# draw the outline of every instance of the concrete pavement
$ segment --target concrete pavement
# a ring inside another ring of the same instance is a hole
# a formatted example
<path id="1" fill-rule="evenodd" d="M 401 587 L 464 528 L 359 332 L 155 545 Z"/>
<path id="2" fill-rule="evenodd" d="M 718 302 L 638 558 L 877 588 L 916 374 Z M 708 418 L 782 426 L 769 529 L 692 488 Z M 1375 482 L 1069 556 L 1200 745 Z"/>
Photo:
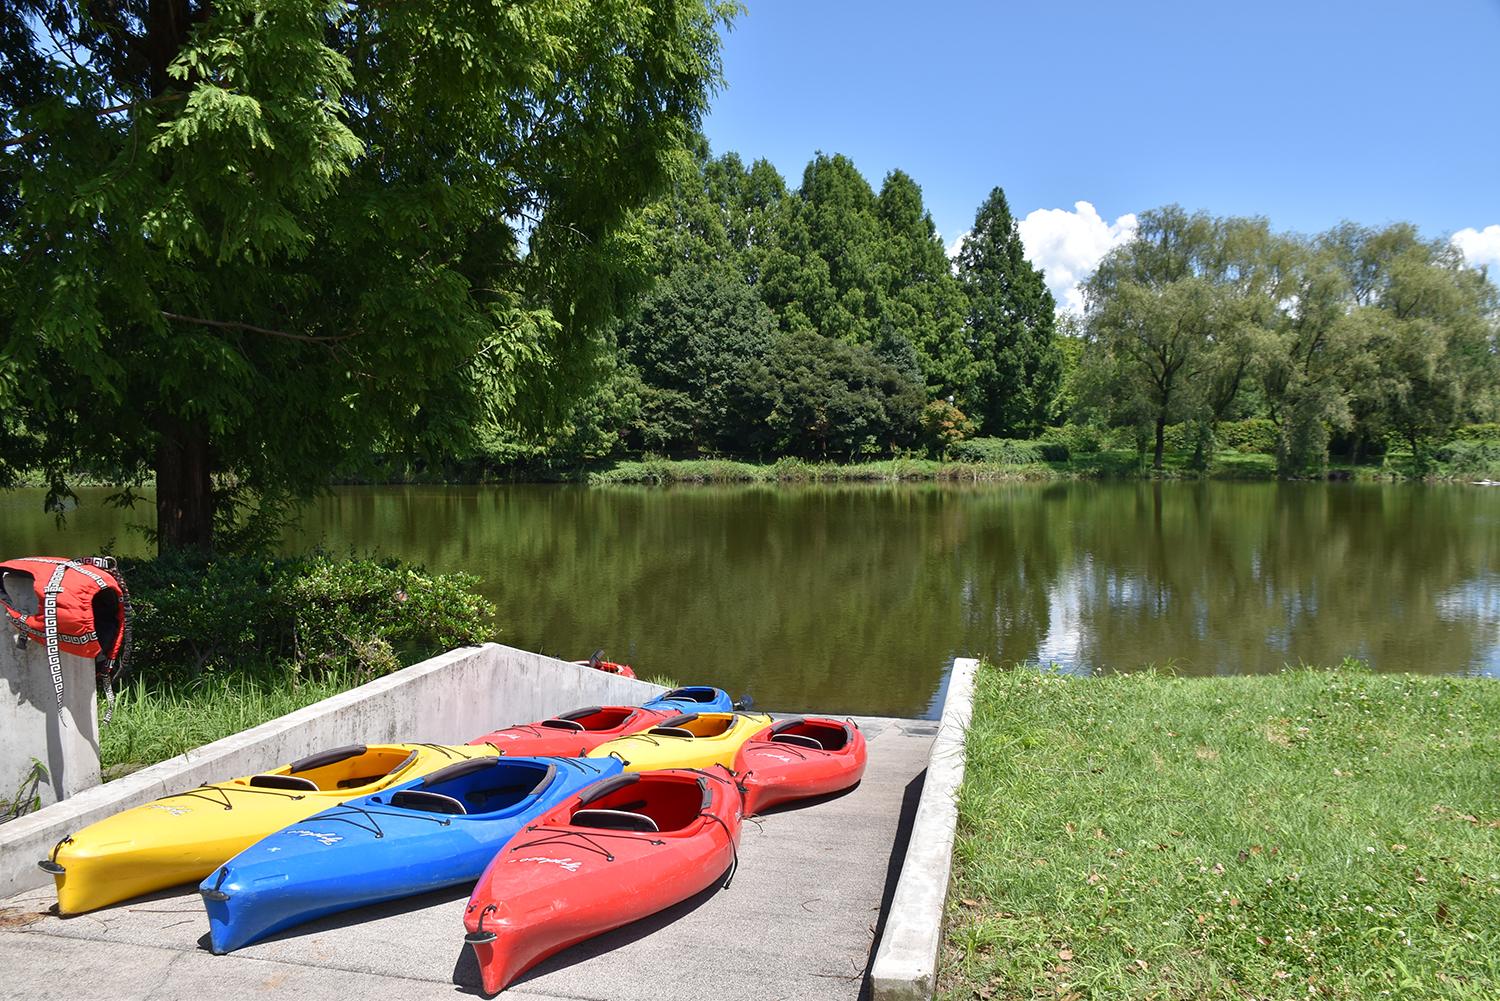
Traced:
<path id="1" fill-rule="evenodd" d="M 739 869 L 728 889 L 716 889 L 643 921 L 569 949 L 533 970 L 502 996 L 517 1001 L 670 1001 L 674 999 L 854 1001 L 863 995 L 872 950 L 906 851 L 905 834 L 914 813 L 937 724 L 930 721 L 861 718 L 869 744 L 869 765 L 862 785 L 845 795 L 799 807 L 781 808 L 743 828 Z M 207 922 L 197 893 L 167 893 L 65 920 L 47 913 L 55 898 L 50 889 L 30 890 L 0 902 L 0 997 L 75 1001 L 192 998 L 376 998 L 387 1001 L 445 998 L 478 993 L 477 969 L 461 943 L 467 886 L 316 921 L 221 958 L 206 952 Z"/>

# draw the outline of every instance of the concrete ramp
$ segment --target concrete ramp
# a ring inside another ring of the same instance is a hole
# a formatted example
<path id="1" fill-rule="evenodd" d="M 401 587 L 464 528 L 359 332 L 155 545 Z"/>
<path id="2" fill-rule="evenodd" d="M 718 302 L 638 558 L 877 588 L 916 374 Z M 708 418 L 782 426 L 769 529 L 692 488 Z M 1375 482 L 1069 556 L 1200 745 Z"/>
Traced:
<path id="1" fill-rule="evenodd" d="M 863 783 L 850 793 L 804 806 L 780 809 L 744 827 L 738 871 L 727 889 L 712 890 L 665 912 L 568 950 L 533 970 L 501 997 L 521 1001 L 740 1001 L 860 999 L 873 947 L 906 850 L 905 831 L 914 813 L 937 724 L 929 721 L 859 718 L 869 745 L 869 762 Z M 462 943 L 467 886 L 318 921 L 224 957 L 206 951 L 207 922 L 197 893 L 168 893 L 64 920 L 48 913 L 55 899 L 50 889 L 29 890 L 0 902 L 0 996 L 67 1001 L 198 998 L 405 999 L 447 999 L 478 994 L 477 970 Z"/>

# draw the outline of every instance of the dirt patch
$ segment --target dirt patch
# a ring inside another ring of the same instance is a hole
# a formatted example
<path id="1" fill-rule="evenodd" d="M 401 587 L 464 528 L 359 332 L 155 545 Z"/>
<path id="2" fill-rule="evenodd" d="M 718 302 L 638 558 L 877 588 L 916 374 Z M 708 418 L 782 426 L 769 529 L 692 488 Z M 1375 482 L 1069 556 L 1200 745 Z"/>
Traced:
<path id="1" fill-rule="evenodd" d="M 7 930 L 14 930 L 26 927 L 40 920 L 46 916 L 45 912 L 29 910 L 22 908 L 7 907 L 0 909 L 0 929 Z"/>

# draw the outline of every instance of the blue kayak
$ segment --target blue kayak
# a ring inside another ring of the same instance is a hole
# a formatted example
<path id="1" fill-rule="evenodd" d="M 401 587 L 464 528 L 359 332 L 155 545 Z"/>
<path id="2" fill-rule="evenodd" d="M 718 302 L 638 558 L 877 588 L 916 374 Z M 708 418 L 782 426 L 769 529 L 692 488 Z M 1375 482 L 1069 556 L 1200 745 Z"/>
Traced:
<path id="1" fill-rule="evenodd" d="M 260 840 L 215 870 L 199 885 L 210 922 L 211 950 L 219 955 L 281 930 L 332 913 L 475 881 L 498 851 L 531 820 L 596 781 L 622 772 L 618 759 L 487 757 L 464 761 L 380 793 L 349 800 Z"/>
<path id="2" fill-rule="evenodd" d="M 643 703 L 642 709 L 674 710 L 679 713 L 712 712 L 732 712 L 737 708 L 728 694 L 720 689 L 704 686 L 693 686 L 673 689 L 650 701 Z"/>

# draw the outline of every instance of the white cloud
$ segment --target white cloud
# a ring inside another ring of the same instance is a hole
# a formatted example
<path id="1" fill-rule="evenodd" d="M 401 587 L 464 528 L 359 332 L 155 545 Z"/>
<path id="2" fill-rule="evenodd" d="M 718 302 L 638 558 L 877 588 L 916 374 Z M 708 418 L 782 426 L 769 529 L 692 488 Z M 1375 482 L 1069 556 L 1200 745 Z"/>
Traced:
<path id="1" fill-rule="evenodd" d="M 1045 279 L 1057 302 L 1059 310 L 1082 311 L 1084 303 L 1080 283 L 1088 278 L 1108 251 L 1132 238 L 1139 222 L 1134 214 L 1121 215 L 1112 223 L 1106 222 L 1089 201 L 1076 201 L 1073 211 L 1061 209 L 1039 209 L 1033 211 L 1018 223 L 1019 233 L 1031 263 L 1045 271 Z"/>
<path id="2" fill-rule="evenodd" d="M 1451 238 L 1452 244 L 1459 249 L 1468 264 L 1472 267 L 1488 266 L 1493 276 L 1500 275 L 1500 225 L 1490 225 L 1481 230 L 1470 227 L 1457 231 Z"/>
<path id="3" fill-rule="evenodd" d="M 965 231 L 957 236 L 946 248 L 946 254 L 950 260 L 955 260 L 960 252 L 964 241 L 969 236 L 972 231 Z"/>

